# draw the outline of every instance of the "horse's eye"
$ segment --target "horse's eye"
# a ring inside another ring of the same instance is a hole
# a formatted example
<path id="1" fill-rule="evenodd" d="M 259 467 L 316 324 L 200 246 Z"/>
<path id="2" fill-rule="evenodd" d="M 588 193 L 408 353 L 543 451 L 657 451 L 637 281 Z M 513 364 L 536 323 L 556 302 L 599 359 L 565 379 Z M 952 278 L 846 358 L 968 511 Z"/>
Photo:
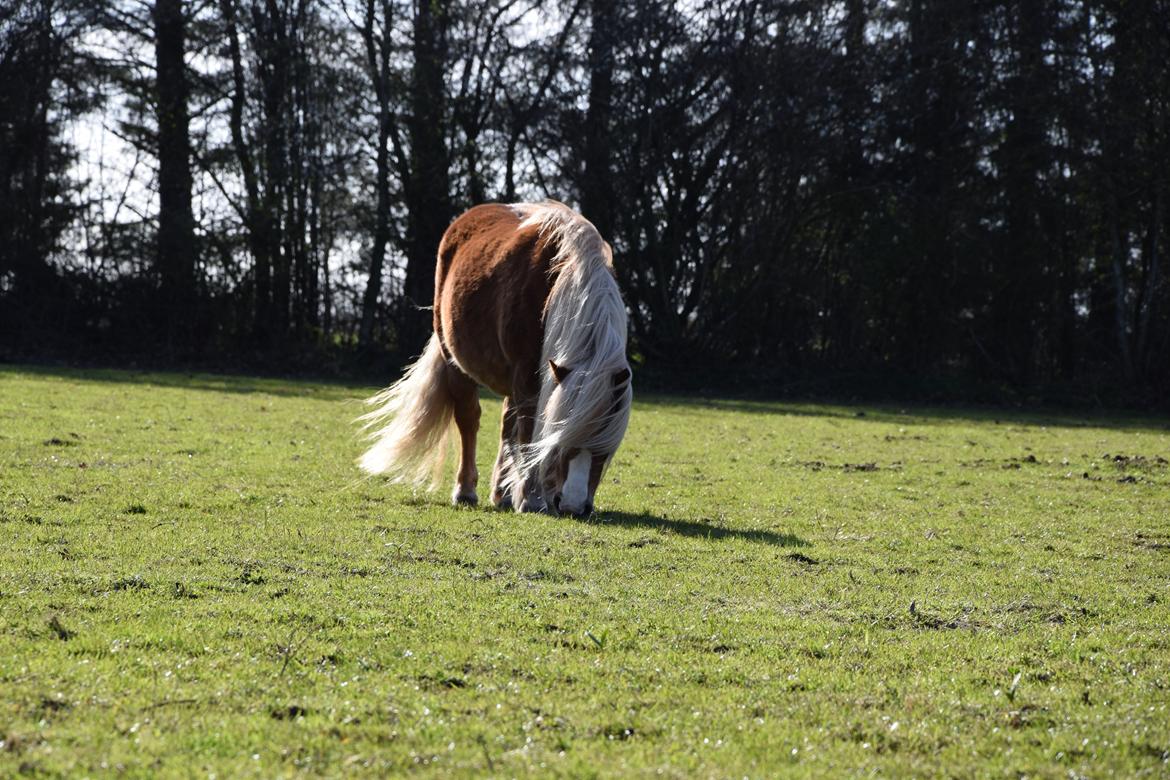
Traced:
<path id="1" fill-rule="evenodd" d="M 620 386 L 626 383 L 631 378 L 631 372 L 629 368 L 624 368 L 615 373 L 613 380 L 614 386 Z"/>

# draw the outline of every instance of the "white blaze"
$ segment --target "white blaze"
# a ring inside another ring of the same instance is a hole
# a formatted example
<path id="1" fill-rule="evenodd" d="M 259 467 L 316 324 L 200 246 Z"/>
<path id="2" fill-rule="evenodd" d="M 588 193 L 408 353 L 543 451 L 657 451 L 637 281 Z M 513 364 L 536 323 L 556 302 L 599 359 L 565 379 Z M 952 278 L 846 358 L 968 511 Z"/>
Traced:
<path id="1" fill-rule="evenodd" d="M 569 463 L 568 474 L 563 486 L 560 509 L 565 512 L 578 513 L 582 511 L 588 499 L 588 480 L 592 458 L 590 451 L 582 449 Z"/>

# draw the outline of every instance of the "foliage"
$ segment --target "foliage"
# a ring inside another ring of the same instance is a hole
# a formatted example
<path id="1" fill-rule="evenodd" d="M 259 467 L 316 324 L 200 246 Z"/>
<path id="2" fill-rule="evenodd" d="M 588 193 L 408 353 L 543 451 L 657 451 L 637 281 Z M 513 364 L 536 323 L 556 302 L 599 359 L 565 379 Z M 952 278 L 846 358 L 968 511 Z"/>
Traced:
<path id="1" fill-rule="evenodd" d="M 883 371 L 980 379 L 1024 387 L 1109 381 L 1147 396 L 1170 389 L 1170 278 L 1166 271 L 1166 159 L 1170 159 L 1170 7 L 1166 1 L 1045 0 L 1032 4 L 908 2 L 774 3 L 755 0 L 511 2 L 364 0 L 229 0 L 200 4 L 151 3 L 18 0 L 0 23 L 0 355 L 88 354 L 95 348 L 176 361 L 213 362 L 227 356 L 276 364 L 299 356 L 389 349 L 412 355 L 425 339 L 436 243 L 449 219 L 474 202 L 555 197 L 581 207 L 614 245 L 638 353 L 661 365 L 727 362 L 808 373 Z"/>
<path id="2" fill-rule="evenodd" d="M 602 512 L 587 520 L 452 509 L 438 496 L 359 479 L 352 463 L 361 448 L 350 424 L 369 388 L 220 376 L 6 368 L 0 379 L 0 774 L 87 775 L 120 770 L 129 776 L 399 774 L 428 768 L 438 775 L 893 775 L 1156 776 L 1170 760 L 1169 680 L 1170 427 L 1153 418 L 1037 416 L 962 408 L 880 408 L 640 397 L 625 444 L 597 496 Z M 491 461 L 497 403 L 487 399 L 479 471 Z"/>

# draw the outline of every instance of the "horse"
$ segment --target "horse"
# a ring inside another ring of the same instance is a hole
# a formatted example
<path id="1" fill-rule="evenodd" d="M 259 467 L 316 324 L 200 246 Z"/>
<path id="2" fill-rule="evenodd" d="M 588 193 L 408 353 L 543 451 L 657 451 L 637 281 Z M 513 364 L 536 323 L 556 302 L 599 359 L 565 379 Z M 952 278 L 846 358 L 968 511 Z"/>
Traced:
<path id="1" fill-rule="evenodd" d="M 480 420 L 479 385 L 503 397 L 500 445 L 491 478 L 491 502 L 498 508 L 582 516 L 592 514 L 597 487 L 625 434 L 632 404 L 632 373 L 626 356 L 627 314 L 614 273 L 612 250 L 589 220 L 560 202 L 485 204 L 467 210 L 447 228 L 437 252 L 432 334 L 423 352 L 396 383 L 366 401 L 374 409 L 359 418 L 373 443 L 358 461 L 363 471 L 418 485 L 438 482 L 453 426 L 458 431 L 459 461 L 452 503 L 477 504 L 476 440 Z"/>

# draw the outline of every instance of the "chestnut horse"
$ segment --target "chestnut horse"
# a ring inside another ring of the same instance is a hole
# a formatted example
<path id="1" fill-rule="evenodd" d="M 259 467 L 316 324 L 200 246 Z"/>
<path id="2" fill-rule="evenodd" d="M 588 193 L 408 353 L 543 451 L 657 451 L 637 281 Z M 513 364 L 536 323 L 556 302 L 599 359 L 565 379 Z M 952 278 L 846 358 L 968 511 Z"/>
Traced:
<path id="1" fill-rule="evenodd" d="M 432 335 L 422 355 L 396 384 L 367 401 L 376 408 L 361 418 L 374 443 L 358 462 L 364 471 L 418 484 L 437 480 L 445 456 L 452 418 L 459 434 L 460 456 L 454 503 L 477 503 L 476 438 L 480 419 L 479 384 L 504 397 L 500 447 L 491 478 L 491 499 L 498 508 L 577 514 L 590 514 L 597 485 L 625 434 L 632 400 L 631 373 L 626 357 L 627 317 L 613 271 L 611 249 L 589 221 L 562 203 L 546 202 L 537 204 L 487 204 L 472 208 L 451 223 L 440 244 L 437 261 Z"/>

